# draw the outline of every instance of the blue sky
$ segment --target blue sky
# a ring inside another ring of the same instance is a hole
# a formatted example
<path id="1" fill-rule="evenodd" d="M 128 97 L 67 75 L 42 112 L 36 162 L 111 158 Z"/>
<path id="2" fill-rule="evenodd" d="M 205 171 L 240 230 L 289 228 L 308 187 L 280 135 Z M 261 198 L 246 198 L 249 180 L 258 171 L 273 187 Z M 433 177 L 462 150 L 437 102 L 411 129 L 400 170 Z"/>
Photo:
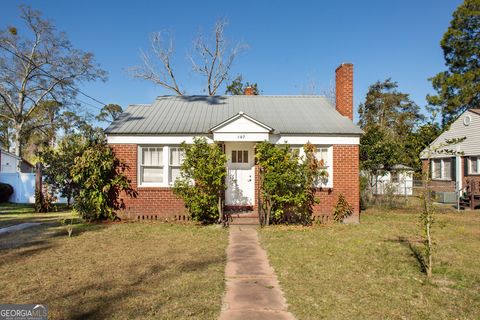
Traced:
<path id="1" fill-rule="evenodd" d="M 130 77 L 124 69 L 140 63 L 139 50 L 148 47 L 148 37 L 151 32 L 167 29 L 174 33 L 176 53 L 174 64 L 177 77 L 188 94 L 203 94 L 203 80 L 192 72 L 187 55 L 198 32 L 209 33 L 217 19 L 226 18 L 230 22 L 225 33 L 231 42 L 243 41 L 249 45 L 249 49 L 237 57 L 231 72 L 232 76 L 241 73 L 246 81 L 257 82 L 264 95 L 281 95 L 302 94 L 313 81 L 316 85 L 318 93 L 329 88 L 333 83 L 335 69 L 341 62 L 351 62 L 355 65 L 354 84 L 355 109 L 363 100 L 370 84 L 389 77 L 398 82 L 400 90 L 410 94 L 413 100 L 423 108 L 426 94 L 433 92 L 428 78 L 445 69 L 442 51 L 438 43 L 450 23 L 452 12 L 462 2 L 458 0 L 348 1 L 167 1 L 63 1 L 57 0 L 37 1 L 3 1 L 0 13 L 0 28 L 10 25 L 19 26 L 18 4 L 25 3 L 42 12 L 44 16 L 54 21 L 58 29 L 66 32 L 74 45 L 80 49 L 93 52 L 101 66 L 110 73 L 108 81 L 81 85 L 82 90 L 106 103 L 118 103 L 124 107 L 132 103 L 150 103 L 156 96 L 169 93 L 162 88 Z"/>

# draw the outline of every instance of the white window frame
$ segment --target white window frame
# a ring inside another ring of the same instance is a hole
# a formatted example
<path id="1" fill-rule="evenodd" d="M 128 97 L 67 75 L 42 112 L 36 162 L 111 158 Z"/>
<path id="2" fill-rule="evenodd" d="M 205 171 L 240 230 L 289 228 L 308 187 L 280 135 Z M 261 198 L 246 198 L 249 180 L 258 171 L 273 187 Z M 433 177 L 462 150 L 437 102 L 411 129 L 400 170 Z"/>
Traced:
<path id="1" fill-rule="evenodd" d="M 480 175 L 480 156 L 476 156 L 474 157 L 469 157 L 468 160 L 468 174 L 471 175 Z M 477 170 L 475 173 L 472 169 L 472 163 L 475 161 L 477 165 Z"/>
<path id="2" fill-rule="evenodd" d="M 236 164 L 246 164 L 250 162 L 250 159 L 251 155 L 249 151 L 250 150 L 240 149 L 232 149 L 230 153 L 231 161 L 231 163 Z M 242 162 L 238 162 L 238 155 L 241 154 L 242 156 Z M 235 161 L 233 161 L 233 153 L 234 151 L 236 155 L 235 157 Z M 245 153 L 247 154 L 247 157 L 246 162 L 244 157 Z"/>
<path id="3" fill-rule="evenodd" d="M 436 159 L 432 159 L 431 172 L 432 180 L 437 180 L 450 181 L 452 180 L 451 167 L 450 168 L 450 172 L 446 176 L 445 171 L 445 162 L 448 161 L 450 162 L 450 166 L 454 165 L 451 158 L 434 158 Z M 437 165 L 437 161 L 440 166 L 440 175 L 439 177 L 435 177 L 435 170 Z"/>
<path id="4" fill-rule="evenodd" d="M 138 187 L 161 187 L 168 186 L 167 182 L 169 178 L 168 175 L 168 147 L 159 145 L 139 145 L 137 155 L 137 183 Z M 143 154 L 142 149 L 145 148 L 162 148 L 162 160 L 163 178 L 163 182 L 142 182 L 142 156 Z"/>
<path id="5" fill-rule="evenodd" d="M 333 186 L 333 146 L 317 145 L 316 146 L 316 156 L 319 149 L 326 149 L 327 154 L 327 158 L 322 169 L 326 171 L 328 175 L 327 180 L 328 178 L 327 183 L 318 183 L 317 187 L 328 188 L 332 188 Z M 319 160 L 321 159 L 316 159 Z"/>
<path id="6" fill-rule="evenodd" d="M 316 150 L 317 149 L 327 149 L 327 159 L 325 167 L 324 167 L 328 174 L 328 180 L 326 184 L 322 183 L 320 183 L 316 186 L 319 188 L 333 188 L 333 182 L 334 184 L 333 177 L 333 146 L 331 145 L 315 145 Z M 304 159 L 305 153 L 303 146 L 304 145 L 291 145 L 290 148 L 293 152 L 294 150 L 298 150 L 300 159 Z"/>
<path id="7" fill-rule="evenodd" d="M 171 154 L 172 149 L 178 149 L 181 153 L 185 153 L 184 152 L 181 147 L 177 145 L 178 146 L 168 146 L 168 171 L 168 184 L 171 186 L 173 186 L 175 182 L 175 181 L 172 180 L 172 169 L 180 169 L 183 161 L 183 155 L 182 159 L 178 165 L 177 164 L 173 165 L 172 163 L 172 159 Z"/>

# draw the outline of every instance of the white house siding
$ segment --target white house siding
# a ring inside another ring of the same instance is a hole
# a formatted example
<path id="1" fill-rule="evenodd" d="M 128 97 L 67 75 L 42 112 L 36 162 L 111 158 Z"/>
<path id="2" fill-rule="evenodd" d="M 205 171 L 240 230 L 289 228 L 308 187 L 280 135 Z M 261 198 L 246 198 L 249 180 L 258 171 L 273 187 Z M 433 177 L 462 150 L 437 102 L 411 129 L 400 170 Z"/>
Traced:
<path id="1" fill-rule="evenodd" d="M 14 173 L 18 171 L 18 159 L 15 157 L 9 154 L 2 151 L 1 153 L 0 164 L 1 162 L 0 172 L 10 173 Z"/>
<path id="2" fill-rule="evenodd" d="M 467 111 L 452 123 L 449 129 L 441 134 L 431 145 L 433 146 L 437 146 L 443 143 L 447 140 L 466 137 L 466 139 L 458 144 L 446 147 L 448 149 L 462 152 L 466 156 L 473 156 L 480 155 L 480 115 L 471 111 Z M 432 154 L 430 158 L 443 158 L 447 156 L 444 154 Z M 470 124 L 467 127 L 464 123 L 466 116 L 471 118 Z M 425 150 L 421 153 L 423 159 L 427 158 Z"/>
<path id="3" fill-rule="evenodd" d="M 35 173 L 6 172 L 0 172 L 0 182 L 9 184 L 14 188 L 14 192 L 8 201 L 15 203 L 35 203 Z"/>

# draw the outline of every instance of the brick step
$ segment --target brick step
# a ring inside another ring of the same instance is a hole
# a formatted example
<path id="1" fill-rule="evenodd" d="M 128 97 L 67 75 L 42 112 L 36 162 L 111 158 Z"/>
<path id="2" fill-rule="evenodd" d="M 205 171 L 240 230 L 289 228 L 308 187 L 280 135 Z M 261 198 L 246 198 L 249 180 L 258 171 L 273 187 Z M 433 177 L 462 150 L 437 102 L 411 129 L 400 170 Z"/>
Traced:
<path id="1" fill-rule="evenodd" d="M 242 218 L 240 219 L 247 218 L 257 218 L 258 220 L 258 213 L 253 211 L 248 211 L 246 212 L 231 212 L 230 215 L 233 218 Z"/>
<path id="2" fill-rule="evenodd" d="M 233 221 L 230 222 L 230 225 L 258 225 L 259 223 L 258 217 L 252 218 L 254 217 L 246 217 L 242 218 L 233 218 Z"/>

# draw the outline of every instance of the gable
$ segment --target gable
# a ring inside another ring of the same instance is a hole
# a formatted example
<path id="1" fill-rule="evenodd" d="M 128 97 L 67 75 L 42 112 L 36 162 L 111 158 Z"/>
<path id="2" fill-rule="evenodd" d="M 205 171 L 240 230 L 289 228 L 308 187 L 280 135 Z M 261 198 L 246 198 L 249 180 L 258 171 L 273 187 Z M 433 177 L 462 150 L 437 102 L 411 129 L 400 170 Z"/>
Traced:
<path id="1" fill-rule="evenodd" d="M 465 140 L 457 144 L 446 147 L 446 149 L 461 151 L 466 156 L 471 156 L 480 155 L 480 114 L 467 110 L 452 123 L 449 129 L 444 132 L 429 145 L 432 147 L 438 146 L 448 140 L 461 138 L 465 137 Z M 436 155 L 432 155 L 432 158 L 445 157 L 445 154 L 438 154 Z M 423 159 L 427 158 L 426 149 L 421 154 L 421 158 Z"/>
<path id="2" fill-rule="evenodd" d="M 213 127 L 211 130 L 214 133 L 229 133 L 233 132 L 254 133 L 267 133 L 273 130 L 272 128 L 251 117 L 250 117 L 242 112 L 239 112 L 238 114 L 231 118 Z"/>
<path id="3" fill-rule="evenodd" d="M 224 121 L 210 129 L 213 134 L 214 141 L 260 141 L 269 140 L 269 133 L 274 130 L 266 125 L 240 111 L 238 114 Z"/>

